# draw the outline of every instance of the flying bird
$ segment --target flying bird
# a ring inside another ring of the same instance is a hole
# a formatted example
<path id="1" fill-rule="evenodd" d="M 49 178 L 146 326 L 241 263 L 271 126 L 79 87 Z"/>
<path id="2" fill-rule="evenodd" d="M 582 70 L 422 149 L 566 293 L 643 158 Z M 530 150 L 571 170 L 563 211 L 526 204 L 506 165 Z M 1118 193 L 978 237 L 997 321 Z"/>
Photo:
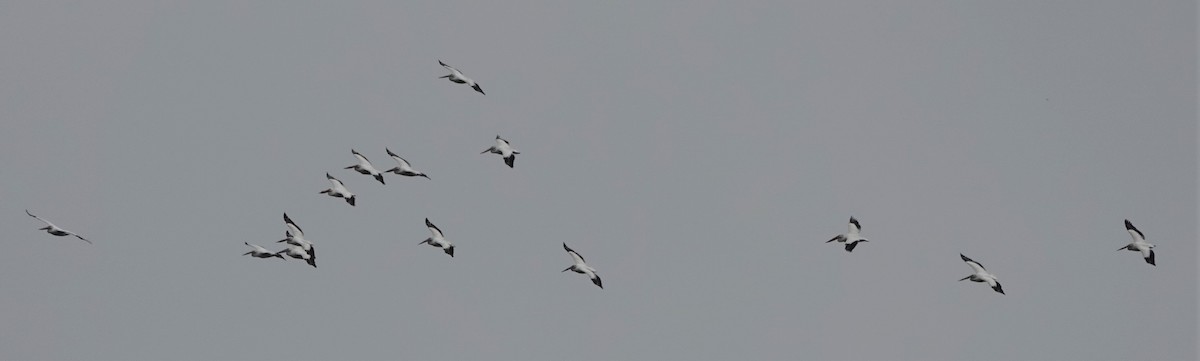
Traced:
<path id="1" fill-rule="evenodd" d="M 1005 293 L 996 276 L 986 271 L 983 265 L 975 261 L 960 253 L 961 259 L 969 265 L 973 269 L 975 273 L 971 275 L 959 280 L 960 281 L 969 279 L 974 282 L 985 282 L 995 291 L 1002 294 Z"/>
<path id="2" fill-rule="evenodd" d="M 1155 245 L 1146 242 L 1144 236 L 1129 220 L 1125 220 L 1125 226 L 1129 234 L 1131 235 L 1133 242 L 1117 250 L 1123 250 L 1136 251 L 1141 252 L 1144 259 L 1148 264 L 1155 265 L 1155 254 L 1153 250 Z"/>
<path id="3" fill-rule="evenodd" d="M 342 198 L 353 207 L 355 204 L 355 195 L 347 190 L 342 182 L 339 180 L 326 173 L 327 178 L 332 184 L 331 188 L 318 192 L 321 194 L 327 194 L 330 196 Z"/>
<path id="4" fill-rule="evenodd" d="M 260 246 L 254 244 L 250 244 L 247 242 L 243 242 L 248 246 L 252 247 L 252 250 L 243 254 L 244 255 L 250 255 L 257 258 L 268 258 L 277 257 L 283 259 L 282 255 L 277 253 L 271 252 Z"/>
<path id="5" fill-rule="evenodd" d="M 454 250 L 455 246 L 445 239 L 441 230 L 426 218 L 425 223 L 432 234 L 433 235 L 418 244 L 426 244 L 443 249 L 445 253 L 452 257 L 454 256 Z"/>
<path id="6" fill-rule="evenodd" d="M 285 212 L 283 215 L 286 227 L 289 229 L 285 231 L 285 238 L 276 243 L 285 242 L 288 244 L 300 247 L 311 256 L 306 261 L 311 265 L 315 267 L 315 249 L 312 242 L 305 238 L 302 230 L 290 218 Z"/>
<path id="7" fill-rule="evenodd" d="M 480 154 L 493 153 L 502 155 L 502 156 L 506 165 L 513 169 L 516 154 L 521 154 L 521 153 L 512 148 L 509 142 L 497 135 L 495 139 L 497 144 L 480 153 Z"/>
<path id="8" fill-rule="evenodd" d="M 860 236 L 861 227 L 858 221 L 852 216 L 849 221 L 848 229 L 847 233 L 838 235 L 826 242 L 827 243 L 836 241 L 840 243 L 845 243 L 845 249 L 847 252 L 851 252 L 859 242 L 869 242 L 867 239 Z"/>
<path id="9" fill-rule="evenodd" d="M 43 228 L 39 228 L 39 230 L 43 230 L 52 235 L 57 236 L 73 236 L 90 244 L 92 244 L 92 242 L 77 234 L 67 230 L 61 228 L 55 225 L 49 221 L 39 217 L 33 214 L 26 210 L 26 213 L 30 216 L 43 222 L 47 225 Z"/>
<path id="10" fill-rule="evenodd" d="M 345 167 L 345 169 L 352 169 L 361 174 L 374 176 L 373 177 L 382 184 L 385 184 L 382 173 L 375 168 L 373 166 L 366 157 L 362 155 L 352 148 L 352 154 L 358 159 L 358 163 L 351 166 Z"/>
<path id="11" fill-rule="evenodd" d="M 399 175 L 411 177 L 416 176 L 424 177 L 430 179 L 425 173 L 415 170 L 408 161 L 386 148 L 387 153 L 398 163 L 398 166 L 384 172 L 391 172 Z"/>
<path id="12" fill-rule="evenodd" d="M 567 246 L 564 241 L 563 247 L 572 258 L 574 262 L 573 265 L 563 270 L 562 272 L 571 271 L 578 273 L 587 275 L 595 285 L 603 289 L 602 283 L 600 277 L 596 274 L 596 270 L 590 266 L 586 264 L 582 256 Z"/>
<path id="13" fill-rule="evenodd" d="M 449 78 L 450 81 L 461 84 L 466 84 L 470 86 L 475 90 L 480 93 L 486 95 L 479 85 L 473 80 L 463 75 L 460 71 L 455 68 L 450 66 L 439 60 L 439 64 L 444 67 L 452 73 L 438 78 Z"/>
<path id="14" fill-rule="evenodd" d="M 308 261 L 312 258 L 311 255 L 299 246 L 291 245 L 290 246 L 276 253 L 276 254 L 285 255 L 292 258 L 298 259 L 302 259 Z M 315 262 L 306 262 L 310 265 L 315 268 L 316 268 Z"/>

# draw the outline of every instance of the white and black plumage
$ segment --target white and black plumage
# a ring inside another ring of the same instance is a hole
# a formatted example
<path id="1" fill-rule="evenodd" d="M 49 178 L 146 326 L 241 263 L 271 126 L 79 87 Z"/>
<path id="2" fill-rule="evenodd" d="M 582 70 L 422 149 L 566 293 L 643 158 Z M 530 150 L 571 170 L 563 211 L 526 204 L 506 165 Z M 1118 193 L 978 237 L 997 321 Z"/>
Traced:
<path id="1" fill-rule="evenodd" d="M 408 161 L 386 148 L 387 153 L 398 163 L 398 166 L 384 172 L 391 172 L 399 175 L 411 177 L 416 176 L 424 177 L 430 179 L 425 173 L 415 170 Z"/>
<path id="2" fill-rule="evenodd" d="M 452 257 L 454 256 L 454 252 L 455 246 L 445 239 L 441 230 L 426 218 L 425 223 L 432 235 L 432 236 L 419 243 L 420 244 L 426 244 L 443 249 L 445 253 Z"/>
<path id="3" fill-rule="evenodd" d="M 596 270 L 590 266 L 586 264 L 582 256 L 567 246 L 564 241 L 563 248 L 572 258 L 575 263 L 561 272 L 571 271 L 578 273 L 587 275 L 595 285 L 603 289 L 602 283 L 600 277 L 596 274 Z"/>
<path id="4" fill-rule="evenodd" d="M 463 75 L 463 73 L 439 60 L 438 63 L 452 73 L 438 78 L 447 78 L 454 83 L 465 84 L 470 86 L 479 93 L 486 95 L 479 85 L 473 80 Z"/>
<path id="5" fill-rule="evenodd" d="M 355 195 L 347 190 L 342 182 L 339 180 L 326 173 L 327 178 L 332 184 L 331 188 L 324 190 L 318 193 L 330 195 L 331 196 L 346 199 L 344 200 L 353 207 L 355 204 Z"/>
<path id="6" fill-rule="evenodd" d="M 495 139 L 497 144 L 480 153 L 481 154 L 492 153 L 499 154 L 503 157 L 505 164 L 512 168 L 513 168 L 516 154 L 522 154 L 511 147 L 510 143 L 506 140 L 497 135 Z"/>
<path id="7" fill-rule="evenodd" d="M 352 148 L 352 154 L 357 158 L 358 162 L 357 164 L 350 166 L 344 168 L 347 169 L 352 169 L 361 174 L 373 176 L 378 181 L 382 184 L 386 184 L 384 180 L 381 172 L 374 168 L 367 158 Z"/>
<path id="8" fill-rule="evenodd" d="M 841 243 L 845 243 L 845 250 L 851 253 L 859 242 L 868 242 L 868 240 L 860 236 L 861 227 L 857 219 L 852 216 L 849 221 L 847 233 L 838 235 L 826 242 L 827 243 L 836 241 Z"/>
<path id="9" fill-rule="evenodd" d="M 1005 294 L 996 276 L 990 273 L 979 263 L 960 253 L 961 259 L 969 265 L 973 269 L 975 273 L 971 275 L 959 280 L 960 281 L 969 279 L 974 282 L 985 282 L 995 291 L 1002 294 Z"/>
<path id="10" fill-rule="evenodd" d="M 311 256 L 306 260 L 309 264 L 315 267 L 315 248 L 312 242 L 305 238 L 302 230 L 290 218 L 285 212 L 283 216 L 287 229 L 284 240 L 277 241 L 277 243 L 284 242 L 288 244 L 300 247 Z"/>
<path id="11" fill-rule="evenodd" d="M 254 244 L 250 244 L 247 242 L 243 242 L 248 246 L 252 247 L 252 250 L 242 255 L 250 255 L 257 258 L 268 258 L 277 257 L 283 259 L 283 255 L 273 252 L 271 252 L 264 248 L 260 246 Z"/>
<path id="12" fill-rule="evenodd" d="M 27 210 L 25 210 L 28 215 L 46 224 L 46 226 L 42 228 L 39 228 L 39 230 L 43 230 L 52 235 L 59 236 L 73 236 L 90 244 L 93 242 L 73 232 L 61 228 L 46 220 L 31 213 Z"/>
<path id="13" fill-rule="evenodd" d="M 290 246 L 276 253 L 277 254 L 284 255 L 292 258 L 305 260 L 307 263 L 313 267 L 316 268 L 315 262 L 307 262 L 311 259 L 311 255 L 302 248 L 303 247 L 292 245 L 288 245 Z"/>
<path id="14" fill-rule="evenodd" d="M 1147 263 L 1152 265 L 1156 265 L 1155 260 L 1154 245 L 1146 242 L 1144 236 L 1129 220 L 1125 220 L 1125 226 L 1129 234 L 1131 235 L 1133 242 L 1117 250 L 1127 250 L 1140 252 Z"/>

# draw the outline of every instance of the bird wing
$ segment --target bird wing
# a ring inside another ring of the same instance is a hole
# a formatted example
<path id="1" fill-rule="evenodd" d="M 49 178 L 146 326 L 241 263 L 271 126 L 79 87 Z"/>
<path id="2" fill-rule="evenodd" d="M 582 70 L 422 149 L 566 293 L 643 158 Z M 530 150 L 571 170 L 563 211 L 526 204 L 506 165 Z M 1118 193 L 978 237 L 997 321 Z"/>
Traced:
<path id="1" fill-rule="evenodd" d="M 369 160 L 358 152 L 356 150 L 352 149 L 352 153 L 358 160 L 360 165 L 367 166 L 371 165 L 370 164 Z"/>
<path id="2" fill-rule="evenodd" d="M 1144 236 L 1130 221 L 1126 219 L 1125 224 L 1127 230 L 1135 242 L 1145 242 Z"/>
<path id="3" fill-rule="evenodd" d="M 425 222 L 426 226 L 428 227 L 432 234 L 434 239 L 439 238 L 444 238 L 444 236 L 441 230 L 427 219 L 426 217 Z"/>
<path id="4" fill-rule="evenodd" d="M 1138 247 L 1138 249 L 1144 258 L 1150 258 L 1153 253 L 1152 249 L 1149 247 L 1141 246 L 1143 247 Z"/>
<path id="5" fill-rule="evenodd" d="M 327 178 L 331 183 L 335 189 L 344 189 L 344 184 L 339 180 L 333 177 L 327 173 Z"/>
<path id="6" fill-rule="evenodd" d="M 284 218 L 286 225 L 289 229 L 289 234 L 294 235 L 300 238 L 304 237 L 303 236 L 303 232 L 300 227 L 293 222 L 285 212 L 284 214 Z"/>
<path id="7" fill-rule="evenodd" d="M 575 251 L 568 247 L 564 241 L 563 246 L 566 251 L 573 259 L 576 264 L 586 264 L 584 258 Z"/>
<path id="8" fill-rule="evenodd" d="M 68 234 L 69 233 L 77 238 L 86 242 L 90 244 L 93 244 L 93 242 L 73 232 L 69 232 L 68 230 Z"/>
<path id="9" fill-rule="evenodd" d="M 31 213 L 27 210 L 26 209 L 26 213 L 30 216 L 52 227 L 53 228 L 59 228 L 56 226 L 52 223 L 46 220 Z"/>
<path id="10" fill-rule="evenodd" d="M 447 69 L 453 73 L 457 77 L 462 77 L 462 73 L 460 71 L 453 67 L 446 64 L 440 60 L 439 59 L 439 64 Z"/>
<path id="11" fill-rule="evenodd" d="M 852 234 L 856 234 L 860 232 L 861 230 L 861 226 L 856 218 L 852 217 L 851 217 L 849 221 L 848 228 L 848 232 Z"/>
<path id="12" fill-rule="evenodd" d="M 964 262 L 965 262 L 977 273 L 982 273 L 986 271 L 983 265 L 975 261 L 960 253 L 960 256 Z"/>

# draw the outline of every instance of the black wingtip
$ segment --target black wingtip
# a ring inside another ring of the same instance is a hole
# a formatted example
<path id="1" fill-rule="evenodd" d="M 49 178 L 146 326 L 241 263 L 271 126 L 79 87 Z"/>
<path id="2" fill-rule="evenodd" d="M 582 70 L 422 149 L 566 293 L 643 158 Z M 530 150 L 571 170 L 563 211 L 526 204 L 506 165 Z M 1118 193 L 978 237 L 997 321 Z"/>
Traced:
<path id="1" fill-rule="evenodd" d="M 355 206 L 356 204 L 356 196 L 352 196 L 347 198 L 346 197 L 346 202 L 352 206 Z"/>
<path id="2" fill-rule="evenodd" d="M 1153 250 L 1150 250 L 1149 255 L 1149 256 L 1145 258 L 1145 261 L 1153 266 L 1156 266 L 1155 258 L 1155 254 Z"/>
<path id="3" fill-rule="evenodd" d="M 971 262 L 972 260 L 966 256 L 960 253 L 960 258 L 965 262 Z"/>
<path id="4" fill-rule="evenodd" d="M 1005 293 L 1002 288 L 1001 284 L 1000 284 L 997 282 L 995 287 L 993 287 L 993 290 L 1001 294 L 1005 294 Z"/>
<path id="5" fill-rule="evenodd" d="M 428 218 L 425 218 L 425 225 L 428 227 L 435 227 Z"/>
<path id="6" fill-rule="evenodd" d="M 386 152 L 391 156 L 398 157 L 394 152 L 390 151 L 390 149 L 385 147 Z"/>
<path id="7" fill-rule="evenodd" d="M 572 248 L 571 250 L 563 241 L 563 248 L 568 252 L 572 252 Z"/>
<path id="8" fill-rule="evenodd" d="M 853 242 L 845 245 L 845 250 L 848 252 L 852 252 L 856 246 L 858 242 Z"/>
<path id="9" fill-rule="evenodd" d="M 592 280 L 594 284 L 602 289 L 603 289 L 602 282 L 599 276 L 594 277 Z"/>
<path id="10" fill-rule="evenodd" d="M 454 256 L 454 252 L 455 246 L 450 246 L 444 250 L 446 254 L 447 254 L 453 258 Z"/>
<path id="11" fill-rule="evenodd" d="M 473 87 L 473 89 L 480 93 L 484 95 L 486 95 L 486 94 L 477 83 Z"/>
<path id="12" fill-rule="evenodd" d="M 1128 219 L 1125 219 L 1124 222 L 1126 228 L 1130 230 L 1135 229 L 1135 228 L 1132 224 Z"/>
<path id="13" fill-rule="evenodd" d="M 383 178 L 382 174 L 377 174 L 373 177 L 382 184 L 386 185 L 386 184 Z"/>
<path id="14" fill-rule="evenodd" d="M 516 155 L 505 158 L 504 157 L 505 164 L 509 166 L 510 168 L 514 168 L 515 156 Z"/>

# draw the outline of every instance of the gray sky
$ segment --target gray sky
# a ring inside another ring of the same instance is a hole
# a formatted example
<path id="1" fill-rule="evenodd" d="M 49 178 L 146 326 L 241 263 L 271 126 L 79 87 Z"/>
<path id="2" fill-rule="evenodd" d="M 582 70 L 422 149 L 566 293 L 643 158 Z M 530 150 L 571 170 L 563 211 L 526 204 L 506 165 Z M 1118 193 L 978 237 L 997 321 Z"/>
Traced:
<path id="1" fill-rule="evenodd" d="M 1194 1 L 1089 1 L 722 2 L 333 2 L 315 1 L 75 2 L 0 2 L 0 228 L 0 359 L 288 359 L 503 359 L 1184 360 L 1197 358 L 1197 7 Z M 285 210 L 318 245 L 318 265 L 243 257 L 245 241 L 277 249 Z M 383 148 L 398 151 L 433 180 L 387 177 L 387 186 L 347 170 L 354 147 L 382 168 L 393 166 Z M 1157 246 L 1157 268 L 1125 250 L 1127 217 Z M 858 216 L 870 241 L 849 254 L 824 241 L 843 231 L 850 215 Z M 958 279 L 970 273 L 959 252 L 978 260 L 999 276 L 1008 295 Z M 572 262 L 559 245 L 565 241 L 597 268 L 607 288 L 598 290 L 581 275 L 559 272 Z M 25 208 L 94 240 L 96 245 L 40 233 Z M 458 247 L 454 259 L 418 242 L 428 237 L 424 217 L 432 219 Z M 479 155 L 498 133 L 523 152 L 511 170 L 496 155 Z M 359 195 L 357 208 L 321 194 L 329 171 Z M 440 58 L 478 81 L 488 96 L 441 79 Z"/>

